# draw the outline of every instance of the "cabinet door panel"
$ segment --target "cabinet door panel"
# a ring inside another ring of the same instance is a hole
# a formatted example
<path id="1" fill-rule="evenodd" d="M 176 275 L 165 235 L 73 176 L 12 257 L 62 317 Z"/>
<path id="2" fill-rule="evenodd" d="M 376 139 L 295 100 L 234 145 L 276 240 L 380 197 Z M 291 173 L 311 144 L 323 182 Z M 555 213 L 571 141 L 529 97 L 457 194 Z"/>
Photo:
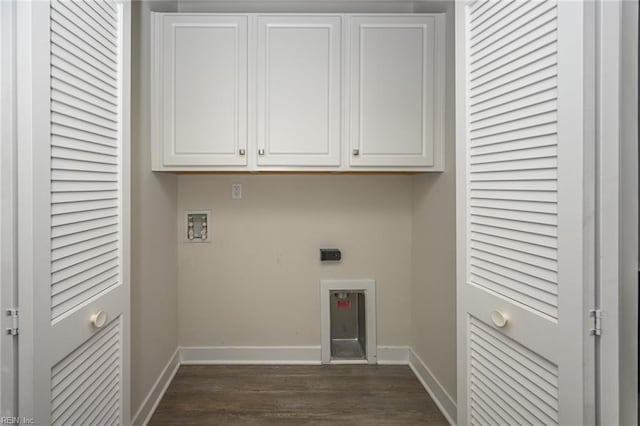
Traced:
<path id="1" fill-rule="evenodd" d="M 294 17 L 262 16 L 258 18 L 258 73 L 257 77 L 258 97 L 258 166 L 340 166 L 341 116 L 341 18 L 337 16 L 298 16 Z"/>
<path id="2" fill-rule="evenodd" d="M 437 43 L 436 18 L 432 16 L 403 16 L 371 17 L 355 16 L 351 22 L 351 166 L 435 166 L 434 142 L 439 130 L 434 108 L 436 101 Z"/>
<path id="3" fill-rule="evenodd" d="M 241 155 L 239 150 L 247 150 L 247 16 L 164 16 L 163 39 L 164 48 L 163 69 L 165 76 L 163 86 L 164 102 L 163 109 L 164 165 L 171 166 L 185 165 L 190 166 L 208 165 L 213 166 L 246 165 L 246 155 Z"/>

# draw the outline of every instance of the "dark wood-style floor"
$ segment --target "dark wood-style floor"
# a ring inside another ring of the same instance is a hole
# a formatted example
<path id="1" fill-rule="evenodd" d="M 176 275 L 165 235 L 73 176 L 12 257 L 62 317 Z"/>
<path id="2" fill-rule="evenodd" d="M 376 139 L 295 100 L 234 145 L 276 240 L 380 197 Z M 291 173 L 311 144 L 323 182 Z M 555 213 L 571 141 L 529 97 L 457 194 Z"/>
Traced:
<path id="1" fill-rule="evenodd" d="M 149 425 L 179 425 L 196 424 L 219 425 L 262 425 L 266 424 L 283 425 L 313 424 L 340 425 L 447 425 L 446 420 L 409 368 L 405 366 L 329 365 L 323 366 L 181 366 L 151 420 Z"/>

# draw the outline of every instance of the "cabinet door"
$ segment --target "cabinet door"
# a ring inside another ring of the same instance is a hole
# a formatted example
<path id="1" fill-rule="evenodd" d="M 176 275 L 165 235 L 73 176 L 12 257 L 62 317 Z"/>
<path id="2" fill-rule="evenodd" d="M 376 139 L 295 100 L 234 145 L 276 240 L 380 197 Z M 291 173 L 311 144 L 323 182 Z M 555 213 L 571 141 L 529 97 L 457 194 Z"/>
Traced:
<path id="1" fill-rule="evenodd" d="M 258 149 L 257 162 L 259 166 L 340 166 L 341 128 L 341 16 L 258 16 L 257 106 L 257 133 Z"/>
<path id="2" fill-rule="evenodd" d="M 351 116 L 350 120 L 351 166 L 395 166 L 440 167 L 440 143 L 436 147 L 435 140 L 441 141 L 441 112 L 442 84 L 435 84 L 442 78 L 440 69 L 443 62 L 441 43 L 440 16 L 352 16 L 350 27 L 350 52 Z"/>
<path id="3" fill-rule="evenodd" d="M 163 166 L 231 166 L 246 165 L 247 133 L 247 16 L 179 15 L 163 15 L 160 50 L 155 53 L 161 56 L 161 84 L 163 98 L 156 100 L 161 102 L 162 120 L 158 124 L 163 131 L 158 136 L 163 139 Z"/>

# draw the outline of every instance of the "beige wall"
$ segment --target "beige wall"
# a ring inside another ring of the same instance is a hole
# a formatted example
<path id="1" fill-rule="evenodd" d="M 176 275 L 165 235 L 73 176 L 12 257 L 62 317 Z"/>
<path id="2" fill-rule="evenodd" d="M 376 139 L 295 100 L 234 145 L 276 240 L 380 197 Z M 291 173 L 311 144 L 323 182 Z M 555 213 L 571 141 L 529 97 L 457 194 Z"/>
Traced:
<path id="1" fill-rule="evenodd" d="M 178 193 L 178 212 L 181 218 L 186 209 L 212 209 L 211 243 L 185 243 L 182 233 L 178 237 L 179 275 L 179 328 L 180 344 L 186 346 L 245 345 L 320 345 L 320 309 L 319 280 L 326 278 L 371 278 L 376 280 L 378 345 L 408 345 L 410 328 L 411 218 L 411 176 L 299 175 L 179 176 Z M 343 262 L 335 264 L 321 264 L 318 251 L 322 246 L 342 249 Z M 243 183 L 243 200 L 231 200 L 231 183 Z"/>
<path id="2" fill-rule="evenodd" d="M 152 173 L 150 161 L 149 106 L 149 57 L 150 10 L 171 11 L 176 9 L 176 2 L 133 2 L 132 7 L 132 205 L 132 275 L 131 279 L 132 345 L 132 370 L 131 408 L 134 415 L 177 346 L 177 249 L 175 241 L 177 191 L 177 176 Z"/>
<path id="3" fill-rule="evenodd" d="M 447 102 L 445 114 L 448 119 L 446 123 L 445 173 L 417 175 L 413 178 L 413 215 L 411 311 L 411 344 L 414 350 L 453 399 L 456 400 L 456 286 L 455 241 L 456 232 L 455 193 L 455 170 L 454 73 L 454 2 L 422 2 L 416 6 L 416 12 L 447 12 L 447 31 L 446 96 Z"/>
<path id="4" fill-rule="evenodd" d="M 417 3 L 415 12 L 448 12 L 448 44 L 447 117 L 446 173 L 411 176 L 297 175 L 175 175 L 151 173 L 149 156 L 148 15 L 149 10 L 176 10 L 175 2 L 133 3 L 133 247 L 132 308 L 133 316 L 132 413 L 136 411 L 178 343 L 184 346 L 248 345 L 320 345 L 319 279 L 328 278 L 372 278 L 377 280 L 378 306 L 378 345 L 411 345 L 451 396 L 456 398 L 455 257 L 455 183 L 453 83 L 453 2 L 424 2 Z M 213 241 L 208 244 L 186 244 L 182 239 L 183 212 L 187 209 L 212 209 L 213 217 L 210 226 Z M 181 11 L 257 10 L 259 3 L 210 3 L 179 1 Z M 410 3 L 390 2 L 358 2 L 354 10 L 410 11 Z M 343 263 L 323 265 L 319 260 L 320 247 L 339 247 L 343 253 Z M 323 11 L 344 8 L 344 2 L 308 2 L 306 7 Z M 243 200 L 231 200 L 231 183 L 243 183 Z M 292 3 L 273 4 L 259 9 L 291 11 Z"/>

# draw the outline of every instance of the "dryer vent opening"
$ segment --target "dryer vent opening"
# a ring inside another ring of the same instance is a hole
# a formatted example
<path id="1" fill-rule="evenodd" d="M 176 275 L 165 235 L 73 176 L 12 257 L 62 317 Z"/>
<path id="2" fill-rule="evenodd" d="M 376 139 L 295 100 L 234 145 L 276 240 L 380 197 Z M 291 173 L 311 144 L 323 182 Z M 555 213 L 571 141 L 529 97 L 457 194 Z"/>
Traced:
<path id="1" fill-rule="evenodd" d="M 331 292 L 330 301 L 330 348 L 332 360 L 367 360 L 367 345 L 366 338 L 367 334 L 366 325 L 366 312 L 365 293 L 362 291 L 352 291 L 339 290 Z"/>

